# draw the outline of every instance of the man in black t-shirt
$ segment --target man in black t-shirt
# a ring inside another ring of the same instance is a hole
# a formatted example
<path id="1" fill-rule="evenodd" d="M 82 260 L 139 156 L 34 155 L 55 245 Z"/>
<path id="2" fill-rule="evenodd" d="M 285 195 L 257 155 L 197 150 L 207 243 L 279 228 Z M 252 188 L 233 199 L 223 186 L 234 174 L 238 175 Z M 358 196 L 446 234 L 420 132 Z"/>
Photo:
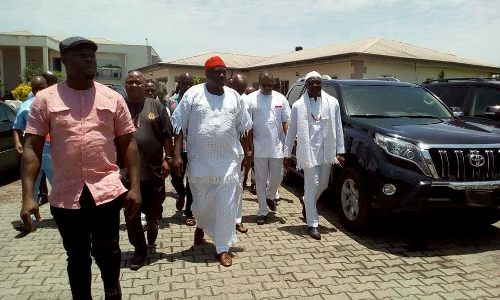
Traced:
<path id="1" fill-rule="evenodd" d="M 134 137 L 138 145 L 140 157 L 140 184 L 142 199 L 142 211 L 146 214 L 147 226 L 147 244 L 154 247 L 158 232 L 158 218 L 161 213 L 161 207 L 165 194 L 165 185 L 164 180 L 169 174 L 169 160 L 173 155 L 172 132 L 172 126 L 169 115 L 160 102 L 150 98 L 146 98 L 145 90 L 146 82 L 143 74 L 138 71 L 130 71 L 125 82 L 128 97 L 127 105 L 132 117 L 136 130 Z M 130 269 L 137 270 L 145 264 L 147 249 L 146 241 L 141 224 L 140 211 L 131 218 L 125 218 L 129 241 L 136 248 L 131 262 Z M 127 182 L 127 174 L 124 174 L 124 181 Z M 165 150 L 165 159 L 162 151 Z"/>

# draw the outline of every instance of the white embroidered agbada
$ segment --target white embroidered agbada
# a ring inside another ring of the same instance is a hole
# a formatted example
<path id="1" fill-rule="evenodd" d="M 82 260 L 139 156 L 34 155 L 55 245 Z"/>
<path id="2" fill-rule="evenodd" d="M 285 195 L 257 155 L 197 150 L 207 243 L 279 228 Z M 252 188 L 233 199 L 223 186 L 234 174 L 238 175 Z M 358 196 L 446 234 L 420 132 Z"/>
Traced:
<path id="1" fill-rule="evenodd" d="M 292 106 L 291 120 L 285 142 L 284 156 L 289 158 L 296 138 L 297 139 L 296 158 L 297 162 L 295 167 L 298 169 L 310 168 L 316 165 L 338 163 L 336 156 L 339 153 L 344 153 L 344 143 L 340 111 L 340 107 L 336 98 L 331 96 L 322 90 L 321 95 L 319 109 L 320 120 L 315 120 L 312 116 L 311 98 L 310 100 L 307 90 Z M 311 138 L 314 133 L 311 128 L 311 122 L 325 122 L 326 126 L 322 126 L 322 131 L 321 133 L 323 142 L 322 157 L 315 157 L 311 146 Z"/>
<path id="2" fill-rule="evenodd" d="M 220 96 L 209 93 L 205 84 L 199 84 L 190 88 L 184 95 L 172 116 L 175 133 L 179 133 L 181 129 L 187 141 L 188 155 L 188 164 L 186 173 L 191 189 L 193 197 L 192 210 L 198 224 L 215 242 L 217 253 L 229 250 L 229 245 L 236 240 L 235 226 L 234 226 L 238 203 L 237 199 L 241 188 L 241 176 L 242 148 L 239 138 L 251 129 L 252 122 L 243 101 L 238 93 L 232 89 L 224 86 L 224 94 Z"/>

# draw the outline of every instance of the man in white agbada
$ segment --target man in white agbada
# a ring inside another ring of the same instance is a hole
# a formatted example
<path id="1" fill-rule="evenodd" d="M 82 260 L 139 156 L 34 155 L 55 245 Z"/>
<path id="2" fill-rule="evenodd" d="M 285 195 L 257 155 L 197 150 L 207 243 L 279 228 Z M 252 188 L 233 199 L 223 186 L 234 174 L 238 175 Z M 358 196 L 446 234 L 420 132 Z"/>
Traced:
<path id="1" fill-rule="evenodd" d="M 308 233 L 312 238 L 320 240 L 321 236 L 318 227 L 319 221 L 316 203 L 323 191 L 327 188 L 332 165 L 338 163 L 342 166 L 344 162 L 344 141 L 339 101 L 322 90 L 321 75 L 315 71 L 307 74 L 305 78 L 307 91 L 292 106 L 291 119 L 285 145 L 285 157 L 290 157 L 295 138 L 297 139 L 296 158 L 297 169 L 304 169 L 304 195 L 303 200 L 305 208 L 308 229 Z M 289 165 L 290 161 L 286 159 L 285 165 Z"/>
<path id="2" fill-rule="evenodd" d="M 262 72 L 259 77 L 259 83 L 260 89 L 252 94 L 248 95 L 249 112 L 253 122 L 252 130 L 250 135 L 253 139 L 254 162 L 257 196 L 259 205 L 259 209 L 257 213 L 257 224 L 261 225 L 265 224 L 269 210 L 275 211 L 277 205 L 275 199 L 276 194 L 283 177 L 283 147 L 290 117 L 290 109 L 287 99 L 280 93 L 273 90 L 274 82 L 273 75 L 269 72 Z"/>
<path id="3" fill-rule="evenodd" d="M 247 140 L 246 133 L 251 129 L 252 123 L 244 104 L 239 94 L 232 89 L 225 86 L 226 76 L 226 66 L 220 57 L 216 56 L 207 60 L 205 64 L 206 83 L 193 86 L 186 92 L 173 114 L 173 122 L 175 133 L 175 146 L 173 168 L 176 173 L 180 175 L 182 167 L 181 148 L 183 134 L 187 136 L 188 159 L 189 163 L 186 172 L 193 197 L 192 211 L 197 221 L 197 227 L 194 236 L 194 245 L 202 244 L 205 232 L 212 238 L 215 244 L 219 262 L 224 266 L 232 265 L 232 259 L 228 252 L 230 246 L 236 239 L 235 221 L 238 202 L 238 196 L 241 192 L 241 175 L 242 158 L 241 153 L 247 153 Z M 244 157 L 244 164 L 250 163 L 250 159 Z"/>

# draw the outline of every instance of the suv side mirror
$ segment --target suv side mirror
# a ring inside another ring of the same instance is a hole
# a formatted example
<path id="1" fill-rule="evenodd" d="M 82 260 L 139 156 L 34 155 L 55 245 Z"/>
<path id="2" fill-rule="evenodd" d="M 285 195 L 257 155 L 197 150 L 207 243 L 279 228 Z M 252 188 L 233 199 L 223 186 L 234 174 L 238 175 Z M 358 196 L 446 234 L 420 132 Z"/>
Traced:
<path id="1" fill-rule="evenodd" d="M 464 116 L 464 112 L 462 111 L 460 107 L 451 107 L 452 112 L 455 117 L 460 118 Z"/>
<path id="2" fill-rule="evenodd" d="M 497 106 L 487 106 L 485 109 L 485 111 L 484 116 L 488 118 L 499 120 L 500 118 L 500 105 L 495 105 Z"/>

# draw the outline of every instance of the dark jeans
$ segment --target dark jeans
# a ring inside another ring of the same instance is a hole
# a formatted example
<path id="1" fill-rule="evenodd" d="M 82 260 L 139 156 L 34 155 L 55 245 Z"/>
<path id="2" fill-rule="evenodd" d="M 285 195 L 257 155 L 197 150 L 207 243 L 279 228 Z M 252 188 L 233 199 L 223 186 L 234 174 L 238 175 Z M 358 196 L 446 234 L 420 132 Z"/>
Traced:
<path id="1" fill-rule="evenodd" d="M 178 176 L 172 172 L 171 175 L 171 182 L 174 188 L 179 196 L 186 196 L 186 207 L 184 213 L 187 217 L 193 216 L 191 209 L 191 207 L 193 200 L 188 180 L 186 180 L 186 186 L 184 186 L 184 177 L 186 170 L 188 162 L 187 153 L 183 152 L 181 155 L 183 162 L 183 171 L 181 175 L 182 176 Z"/>
<path id="2" fill-rule="evenodd" d="M 67 260 L 68 264 L 67 269 L 73 299 L 91 299 L 91 273 L 92 255 L 100 269 L 105 291 L 105 299 L 121 299 L 121 292 L 119 279 L 120 275 L 121 253 L 119 246 L 119 235 L 120 213 L 123 202 L 123 195 L 110 202 L 97 206 L 88 188 L 85 185 L 80 198 L 80 209 L 64 209 L 51 206 L 51 212 L 57 224 L 68 257 Z"/>
<path id="3" fill-rule="evenodd" d="M 156 240 L 158 232 L 158 218 L 161 213 L 161 203 L 165 196 L 165 187 L 163 179 L 155 179 L 149 181 L 141 182 L 140 186 L 142 202 L 141 206 L 141 210 L 136 213 L 131 219 L 125 217 L 129 242 L 134 246 L 136 252 L 144 256 L 147 254 L 147 246 L 146 241 L 141 223 L 141 211 L 145 213 L 147 224 L 147 236 L 148 244 L 154 244 Z M 125 184 L 126 188 L 128 185 L 126 182 Z"/>

